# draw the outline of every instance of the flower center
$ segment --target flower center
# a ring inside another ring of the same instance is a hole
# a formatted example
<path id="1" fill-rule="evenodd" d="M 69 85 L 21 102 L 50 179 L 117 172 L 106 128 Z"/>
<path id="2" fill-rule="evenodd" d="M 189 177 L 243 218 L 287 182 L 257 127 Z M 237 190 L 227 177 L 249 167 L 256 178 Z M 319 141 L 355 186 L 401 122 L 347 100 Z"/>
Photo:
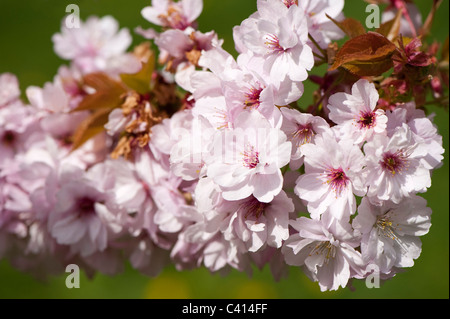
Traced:
<path id="1" fill-rule="evenodd" d="M 378 232 L 378 235 L 387 238 L 391 239 L 397 243 L 401 248 L 406 249 L 401 241 L 395 232 L 397 229 L 400 230 L 399 224 L 394 224 L 391 220 L 389 215 L 390 211 L 385 214 L 380 216 L 378 216 L 375 226 Z"/>
<path id="2" fill-rule="evenodd" d="M 311 123 L 309 123 L 305 125 L 299 124 L 297 124 L 297 130 L 293 133 L 292 134 L 292 138 L 294 139 L 298 139 L 298 146 L 300 146 L 311 142 L 312 139 L 315 134 L 312 128 L 312 127 Z"/>
<path id="3" fill-rule="evenodd" d="M 2 142 L 7 145 L 12 145 L 14 142 L 16 138 L 14 132 L 7 130 L 6 130 L 2 138 Z"/>
<path id="4" fill-rule="evenodd" d="M 263 89 L 261 88 L 257 89 L 252 87 L 245 95 L 246 99 L 244 103 L 245 107 L 243 108 L 246 108 L 257 109 L 260 105 L 261 104 L 260 99 L 260 95 Z"/>
<path id="5" fill-rule="evenodd" d="M 365 111 L 361 111 L 358 119 L 357 120 L 357 125 L 358 123 L 360 129 L 368 129 L 374 127 L 376 123 L 376 116 L 375 112 L 370 111 L 370 112 Z"/>
<path id="6" fill-rule="evenodd" d="M 266 42 L 265 43 L 265 44 L 268 48 L 270 51 L 270 53 L 282 53 L 286 51 L 280 44 L 279 42 L 279 38 L 276 35 L 272 34 L 267 34 L 265 37 Z"/>
<path id="7" fill-rule="evenodd" d="M 285 7 L 289 8 L 293 5 L 298 5 L 298 0 L 283 0 L 283 3 L 287 6 Z"/>
<path id="8" fill-rule="evenodd" d="M 333 189 L 336 193 L 338 195 L 340 195 L 343 190 L 347 187 L 347 183 L 349 182 L 349 179 L 341 168 L 337 169 L 332 168 L 328 170 L 327 175 L 327 182 Z"/>
<path id="9" fill-rule="evenodd" d="M 324 242 L 319 242 L 311 251 L 309 255 L 309 256 L 316 255 L 323 255 L 325 258 L 325 264 L 328 264 L 330 258 L 335 258 L 336 254 L 336 248 L 331 242 L 327 241 L 322 241 Z"/>
<path id="10" fill-rule="evenodd" d="M 383 153 L 383 159 L 380 163 L 383 169 L 387 170 L 387 171 L 391 172 L 392 175 L 401 174 L 402 170 L 408 167 L 407 163 L 408 165 L 407 157 L 402 150 L 398 151 L 394 153 L 390 152 Z"/>
<path id="11" fill-rule="evenodd" d="M 240 207 L 245 213 L 244 217 L 246 220 L 249 216 L 253 216 L 257 219 L 263 214 L 266 208 L 270 205 L 269 203 L 265 203 L 259 202 L 256 198 L 252 196 L 249 200 L 245 201 Z"/>
<path id="12" fill-rule="evenodd" d="M 249 145 L 248 145 L 244 151 L 243 154 L 243 165 L 248 168 L 252 169 L 256 167 L 259 163 L 259 152 L 257 152 L 253 146 Z"/>
<path id="13" fill-rule="evenodd" d="M 94 206 L 96 201 L 95 201 L 88 197 L 83 197 L 79 199 L 78 198 L 77 204 L 79 215 L 82 216 L 94 213 L 95 212 L 95 208 Z"/>
<path id="14" fill-rule="evenodd" d="M 157 17 L 166 25 L 164 26 L 170 27 L 176 29 L 185 30 L 189 25 L 188 21 L 187 20 L 181 13 L 181 9 L 176 6 L 172 5 L 170 5 L 168 9 L 167 14 L 161 14 Z"/>
<path id="15" fill-rule="evenodd" d="M 376 226 L 380 233 L 387 237 L 392 239 L 396 239 L 397 237 L 394 232 L 393 229 L 393 224 L 389 217 L 385 215 L 377 217 Z"/>

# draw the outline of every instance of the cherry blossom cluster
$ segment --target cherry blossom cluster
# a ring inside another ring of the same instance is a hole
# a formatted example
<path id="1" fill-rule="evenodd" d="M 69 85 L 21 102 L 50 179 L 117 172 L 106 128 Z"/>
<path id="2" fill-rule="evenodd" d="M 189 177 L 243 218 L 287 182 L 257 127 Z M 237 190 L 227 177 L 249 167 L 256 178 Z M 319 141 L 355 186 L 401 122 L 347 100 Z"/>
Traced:
<path id="1" fill-rule="evenodd" d="M 53 80 L 42 87 L 29 87 L 21 94 L 17 78 L 9 73 L 0 74 L 0 256 L 19 269 L 39 275 L 60 273 L 68 263 L 82 266 L 89 276 L 98 272 L 115 275 L 128 263 L 142 273 L 154 277 L 169 264 L 181 270 L 205 267 L 212 272 L 225 273 L 233 269 L 251 274 L 254 269 L 269 266 L 275 279 L 282 279 L 291 267 L 299 267 L 325 291 L 347 286 L 351 279 L 364 279 L 376 272 L 386 281 L 405 268 L 412 267 L 421 253 L 421 238 L 431 227 L 431 210 L 422 196 L 431 186 L 432 172 L 443 164 L 442 138 L 420 99 L 413 99 L 428 90 L 441 101 L 449 78 L 440 71 L 435 47 L 426 52 L 413 23 L 422 19 L 413 4 L 392 0 L 384 15 L 385 29 L 351 36 L 349 41 L 364 42 L 368 36 L 388 54 L 365 57 L 369 61 L 361 66 L 344 54 L 349 47 L 339 49 L 336 41 L 348 39 L 350 21 L 343 16 L 344 0 L 256 0 L 257 11 L 233 29 L 236 56 L 222 49 L 223 42 L 215 32 L 200 32 L 197 20 L 203 9 L 203 0 L 154 0 L 140 14 L 156 27 L 136 30 L 146 41 L 130 50 L 132 35 L 110 16 L 89 18 L 78 28 L 63 27 L 52 38 L 56 54 L 70 63 L 61 66 Z M 320 86 L 316 92 L 306 92 L 303 82 L 310 80 Z M 314 74 L 317 65 L 328 64 L 331 68 L 322 75 Z M 302 95 L 315 95 L 314 105 L 303 105 Z M 418 85 L 417 74 L 429 80 Z M 383 76 L 387 64 L 392 74 Z M 368 63 L 376 67 L 364 69 Z"/>

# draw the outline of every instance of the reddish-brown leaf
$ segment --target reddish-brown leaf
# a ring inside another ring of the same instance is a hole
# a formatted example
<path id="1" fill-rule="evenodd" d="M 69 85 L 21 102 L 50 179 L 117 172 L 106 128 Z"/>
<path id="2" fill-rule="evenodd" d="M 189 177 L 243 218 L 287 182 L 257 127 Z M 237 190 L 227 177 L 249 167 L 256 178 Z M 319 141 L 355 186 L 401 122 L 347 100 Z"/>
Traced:
<path id="1" fill-rule="evenodd" d="M 121 96 L 126 92 L 125 88 L 118 82 L 112 79 L 104 73 L 93 73 L 85 76 L 84 81 L 85 85 L 94 89 L 96 89 L 94 93 L 86 96 L 80 103 L 72 112 L 88 110 L 94 110 L 106 108 L 112 109 L 118 107 L 122 102 Z"/>
<path id="2" fill-rule="evenodd" d="M 393 67 L 392 56 L 396 50 L 396 46 L 384 36 L 378 33 L 372 32 L 368 32 L 368 33 L 358 36 L 347 41 L 337 53 L 333 64 L 329 70 L 331 71 L 341 67 L 358 76 L 379 76 Z"/>
<path id="3" fill-rule="evenodd" d="M 87 74 L 84 78 L 84 83 L 88 86 L 93 88 L 98 91 L 105 91 L 119 89 L 123 89 L 120 83 L 115 80 L 111 78 L 106 74 L 101 72 L 99 72 L 95 73 Z"/>
<path id="4" fill-rule="evenodd" d="M 121 74 L 121 78 L 124 83 L 131 89 L 135 91 L 140 94 L 144 94 L 148 93 L 151 89 L 151 82 L 153 74 L 155 67 L 155 56 L 153 51 L 149 51 L 149 56 L 147 62 L 143 62 L 140 71 L 134 74 Z"/>
<path id="5" fill-rule="evenodd" d="M 109 114 L 111 112 L 111 108 L 104 108 L 96 110 L 87 118 L 79 125 L 73 136 L 73 140 L 72 151 L 77 149 L 90 139 L 105 130 L 104 127 L 108 120 Z"/>
<path id="6" fill-rule="evenodd" d="M 351 38 L 353 38 L 357 36 L 362 35 L 366 33 L 366 31 L 364 27 L 359 20 L 357 20 L 353 18 L 347 18 L 342 21 L 337 21 L 329 16 L 327 15 L 326 15 L 329 19 L 339 27 L 345 34 Z"/>

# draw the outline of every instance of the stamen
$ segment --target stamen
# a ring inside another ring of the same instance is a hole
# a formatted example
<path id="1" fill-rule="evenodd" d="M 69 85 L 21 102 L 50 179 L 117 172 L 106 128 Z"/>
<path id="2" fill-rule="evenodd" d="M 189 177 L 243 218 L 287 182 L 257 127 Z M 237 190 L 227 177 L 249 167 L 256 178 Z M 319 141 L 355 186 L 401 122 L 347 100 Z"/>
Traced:
<path id="1" fill-rule="evenodd" d="M 282 53 L 287 51 L 280 45 L 279 40 L 277 36 L 273 34 L 267 34 L 265 37 L 266 40 L 265 44 L 271 52 L 272 53 Z"/>
<path id="2" fill-rule="evenodd" d="M 325 255 L 325 264 L 328 264 L 329 260 L 332 258 L 334 259 L 336 255 L 336 248 L 331 242 L 327 241 L 322 241 L 324 242 L 319 242 L 311 251 L 309 255 L 310 257 L 314 254 L 319 255 Z"/>
<path id="3" fill-rule="evenodd" d="M 341 193 L 347 186 L 349 179 L 341 168 L 338 169 L 330 168 L 326 174 L 327 178 L 327 184 L 330 184 L 336 194 L 336 196 L 340 195 Z"/>
<path id="4" fill-rule="evenodd" d="M 181 10 L 177 7 L 179 6 L 170 5 L 168 8 L 167 14 L 160 14 L 158 17 L 165 25 L 175 29 L 185 30 L 189 25 L 189 24 L 185 16 L 183 16 Z"/>
<path id="5" fill-rule="evenodd" d="M 405 154 L 404 150 L 399 150 L 394 153 L 391 152 L 387 152 L 383 154 L 383 160 L 379 162 L 383 169 L 384 169 L 390 172 L 393 176 L 397 174 L 401 174 L 403 170 L 408 168 L 408 162 L 407 157 L 409 157 Z"/>
<path id="6" fill-rule="evenodd" d="M 259 152 L 255 151 L 255 149 L 253 146 L 249 145 L 247 145 L 247 146 L 243 153 L 243 165 L 248 168 L 252 169 L 256 167 L 259 163 Z"/>
<path id="7" fill-rule="evenodd" d="M 289 8 L 293 5 L 298 5 L 298 0 L 283 0 L 283 3 L 287 6 L 285 7 Z"/>
<path id="8" fill-rule="evenodd" d="M 371 111 L 369 112 L 365 111 L 361 111 L 358 118 L 357 117 L 356 122 L 360 129 L 368 129 L 374 127 L 376 123 L 376 116 L 375 112 Z"/>
<path id="9" fill-rule="evenodd" d="M 299 141 L 298 145 L 300 148 L 300 146 L 305 144 L 310 143 L 315 134 L 314 129 L 313 131 L 311 123 L 309 123 L 305 125 L 299 124 L 297 124 L 297 130 L 293 133 L 292 134 L 292 139 L 298 139 Z"/>
<path id="10" fill-rule="evenodd" d="M 261 88 L 257 89 L 252 87 L 249 91 L 249 92 L 245 94 L 246 98 L 246 101 L 244 102 L 245 108 L 257 109 L 260 105 L 261 104 L 260 99 L 260 95 L 263 89 Z"/>
<path id="11" fill-rule="evenodd" d="M 398 230 L 396 229 L 401 230 L 398 223 L 394 224 L 391 219 L 391 215 L 392 211 L 388 211 L 387 213 L 378 217 L 375 226 L 376 227 L 378 231 L 378 235 L 387 238 L 391 239 L 397 243 L 400 247 L 406 251 L 407 249 L 399 238 L 394 231 Z"/>
<path id="12" fill-rule="evenodd" d="M 256 198 L 252 196 L 249 200 L 245 201 L 240 207 L 245 213 L 244 217 L 246 220 L 249 216 L 253 216 L 257 219 L 263 214 L 266 208 L 270 205 L 269 203 L 265 203 L 259 202 Z"/>
<path id="13" fill-rule="evenodd" d="M 215 107 L 216 112 L 214 113 L 214 117 L 218 118 L 217 129 L 220 130 L 224 129 L 229 127 L 229 123 L 228 118 L 226 111 L 216 108 Z"/>

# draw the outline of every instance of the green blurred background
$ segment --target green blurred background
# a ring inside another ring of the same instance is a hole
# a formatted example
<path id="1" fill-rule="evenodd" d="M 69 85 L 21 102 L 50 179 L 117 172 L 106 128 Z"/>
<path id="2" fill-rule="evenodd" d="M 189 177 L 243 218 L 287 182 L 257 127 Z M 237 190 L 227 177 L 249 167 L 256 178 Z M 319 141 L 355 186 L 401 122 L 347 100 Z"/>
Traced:
<path id="1" fill-rule="evenodd" d="M 430 107 L 431 111 L 436 113 L 435 122 L 443 138 L 446 151 L 444 166 L 435 172 L 431 189 L 424 195 L 433 211 L 431 232 L 422 238 L 423 246 L 422 254 L 413 267 L 384 284 L 378 289 L 368 289 L 363 281 L 353 281 L 354 292 L 348 288 L 333 292 L 321 293 L 317 283 L 313 283 L 297 268 L 290 268 L 289 277 L 277 282 L 273 280 L 268 268 L 256 270 L 251 278 L 234 270 L 227 276 L 212 275 L 205 269 L 183 272 L 178 272 L 170 266 L 156 278 L 148 278 L 129 268 L 122 274 L 112 277 L 97 274 L 92 280 L 82 275 L 80 289 L 67 289 L 65 285 L 65 275 L 49 278 L 48 282 L 39 282 L 29 275 L 16 271 L 5 261 L 0 261 L 0 298 L 230 298 L 354 298 L 449 298 L 449 187 L 448 142 L 449 112 L 435 107 Z M 0 0 L 0 73 L 11 72 L 18 76 L 22 90 L 31 85 L 41 86 L 52 79 L 60 65 L 66 62 L 59 59 L 53 52 L 51 36 L 58 31 L 67 5 L 73 3 L 79 4 L 82 20 L 91 15 L 113 15 L 122 26 L 133 30 L 136 26 L 151 27 L 140 15 L 140 9 L 150 4 L 150 0 L 85 0 L 81 1 L 51 0 Z M 204 11 L 199 20 L 199 29 L 204 32 L 214 30 L 225 40 L 224 48 L 235 55 L 231 29 L 256 10 L 256 0 L 204 0 Z M 449 19 L 448 0 L 444 1 L 438 12 L 431 35 L 442 44 L 448 35 Z M 347 0 L 344 14 L 364 22 L 367 14 L 365 8 L 367 4 L 361 0 Z M 417 4 L 425 18 L 428 13 L 432 1 L 418 0 Z M 302 98 L 305 106 L 313 100 L 310 92 L 316 88 L 306 83 L 306 93 Z M 135 44 L 143 40 L 140 36 L 134 35 Z"/>

